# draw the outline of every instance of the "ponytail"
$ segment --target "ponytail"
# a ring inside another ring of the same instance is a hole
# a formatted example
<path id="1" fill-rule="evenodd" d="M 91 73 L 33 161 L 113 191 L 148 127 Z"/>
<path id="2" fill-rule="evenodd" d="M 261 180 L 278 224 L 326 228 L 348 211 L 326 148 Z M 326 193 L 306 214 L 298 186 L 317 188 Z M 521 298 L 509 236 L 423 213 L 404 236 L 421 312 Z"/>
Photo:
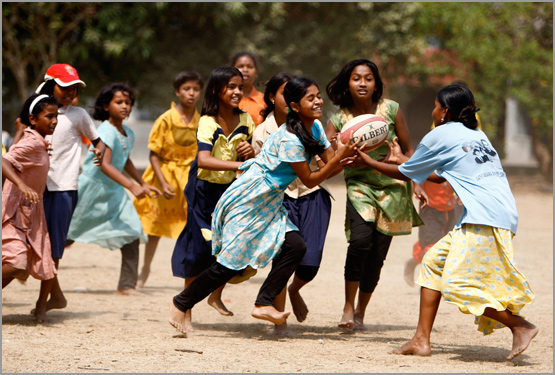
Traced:
<path id="1" fill-rule="evenodd" d="M 284 98 L 289 108 L 289 112 L 286 117 L 286 126 L 289 131 L 298 137 L 306 150 L 312 156 L 320 154 L 325 150 L 323 145 L 309 134 L 299 116 L 291 108 L 291 102 L 298 103 L 305 96 L 307 91 L 310 86 L 314 85 L 318 87 L 316 82 L 307 78 L 300 77 L 296 77 L 287 82 L 284 91 Z"/>
<path id="2" fill-rule="evenodd" d="M 478 122 L 476 118 L 476 112 L 481 109 L 476 108 L 474 97 L 472 93 L 467 87 L 460 85 L 450 85 L 445 87 L 438 92 L 437 99 L 440 104 L 443 108 L 447 108 L 451 116 L 450 120 L 456 122 L 461 122 L 466 127 L 470 129 L 476 129 L 478 126 Z"/>

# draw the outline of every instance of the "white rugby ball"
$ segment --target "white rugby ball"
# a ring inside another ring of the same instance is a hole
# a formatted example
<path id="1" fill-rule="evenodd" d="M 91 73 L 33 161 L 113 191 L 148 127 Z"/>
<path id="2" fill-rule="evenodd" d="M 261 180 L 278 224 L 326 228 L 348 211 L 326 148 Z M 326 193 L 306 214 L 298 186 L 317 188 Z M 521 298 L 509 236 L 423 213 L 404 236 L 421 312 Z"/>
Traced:
<path id="1" fill-rule="evenodd" d="M 366 152 L 374 149 L 380 146 L 387 138 L 389 130 L 389 125 L 384 118 L 378 115 L 370 114 L 364 114 L 353 118 L 344 125 L 340 134 L 340 139 L 342 143 L 347 143 L 352 132 L 353 134 L 353 142 L 360 138 L 360 145 L 366 143 L 366 146 L 362 150 Z"/>

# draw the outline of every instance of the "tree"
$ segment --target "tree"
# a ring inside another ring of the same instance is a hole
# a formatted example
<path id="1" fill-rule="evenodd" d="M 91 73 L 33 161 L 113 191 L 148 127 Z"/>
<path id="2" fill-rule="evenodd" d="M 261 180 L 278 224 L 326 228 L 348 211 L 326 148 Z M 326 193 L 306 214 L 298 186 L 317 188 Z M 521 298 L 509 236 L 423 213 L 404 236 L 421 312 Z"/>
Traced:
<path id="1" fill-rule="evenodd" d="M 414 31 L 428 40 L 432 40 L 439 49 L 456 58 L 460 65 L 445 65 L 444 75 L 464 72 L 465 79 L 477 94 L 480 106 L 486 109 L 479 114 L 486 124 L 485 130 L 498 148 L 502 150 L 505 102 L 508 97 L 516 97 L 531 117 L 533 147 L 544 174 L 552 182 L 553 126 L 553 3 L 427 3 L 418 17 L 417 27 Z M 421 61 L 420 70 L 425 72 L 427 65 Z"/>

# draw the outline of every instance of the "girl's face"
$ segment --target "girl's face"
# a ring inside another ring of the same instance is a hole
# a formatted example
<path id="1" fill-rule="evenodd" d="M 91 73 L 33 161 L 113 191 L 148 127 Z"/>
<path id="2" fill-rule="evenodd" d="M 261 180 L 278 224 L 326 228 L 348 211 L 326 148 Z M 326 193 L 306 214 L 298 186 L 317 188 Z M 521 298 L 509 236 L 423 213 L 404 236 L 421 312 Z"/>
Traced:
<path id="1" fill-rule="evenodd" d="M 187 81 L 182 84 L 176 92 L 176 96 L 178 97 L 179 101 L 183 107 L 189 108 L 195 105 L 199 99 L 201 90 L 200 84 L 196 81 L 190 80 L 192 81 Z"/>
<path id="2" fill-rule="evenodd" d="M 319 90 L 316 85 L 310 85 L 305 94 L 298 103 L 291 102 L 291 106 L 292 110 L 298 114 L 302 121 L 306 123 L 310 123 L 317 119 L 321 118 L 322 116 L 323 101 Z"/>
<path id="3" fill-rule="evenodd" d="M 43 109 L 36 117 L 30 113 L 29 118 L 30 123 L 35 127 L 35 129 L 41 136 L 52 135 L 56 127 L 58 122 L 57 118 L 58 114 L 58 106 L 54 104 L 50 104 Z"/>
<path id="4" fill-rule="evenodd" d="M 241 71 L 244 79 L 244 83 L 248 85 L 252 85 L 257 77 L 257 70 L 253 60 L 249 56 L 245 55 L 246 56 L 242 56 L 236 60 L 234 67 Z"/>
<path id="5" fill-rule="evenodd" d="M 224 106 L 230 108 L 237 108 L 240 102 L 243 97 L 243 79 L 239 76 L 233 76 L 227 84 L 221 91 L 218 95 L 219 101 L 219 105 Z"/>
<path id="6" fill-rule="evenodd" d="M 112 99 L 108 105 L 104 105 L 104 110 L 108 111 L 109 117 L 108 121 L 115 125 L 121 124 L 125 118 L 127 118 L 131 112 L 132 104 L 131 98 L 129 97 L 129 93 L 121 91 L 116 91 L 114 94 Z"/>
<path id="7" fill-rule="evenodd" d="M 445 121 L 445 117 L 447 113 L 447 108 L 442 107 L 439 101 L 436 99 L 434 104 L 434 108 L 432 112 L 432 116 L 434 124 L 436 127 L 442 125 Z"/>
<path id="8" fill-rule="evenodd" d="M 275 110 L 276 114 L 279 114 L 283 116 L 286 116 L 288 111 L 288 106 L 284 98 L 283 92 L 285 86 L 287 82 L 285 82 L 278 88 L 275 95 L 269 94 L 270 99 L 274 101 Z"/>
<path id="9" fill-rule="evenodd" d="M 53 91 L 53 95 L 58 101 L 59 105 L 66 106 L 71 105 L 73 101 L 77 96 L 78 89 L 77 84 L 66 87 L 63 87 L 57 84 L 56 84 Z"/>
<path id="10" fill-rule="evenodd" d="M 371 100 L 373 94 L 376 89 L 376 83 L 372 71 L 370 67 L 366 65 L 357 65 L 353 70 L 350 77 L 349 82 L 349 91 L 354 101 L 364 101 Z"/>

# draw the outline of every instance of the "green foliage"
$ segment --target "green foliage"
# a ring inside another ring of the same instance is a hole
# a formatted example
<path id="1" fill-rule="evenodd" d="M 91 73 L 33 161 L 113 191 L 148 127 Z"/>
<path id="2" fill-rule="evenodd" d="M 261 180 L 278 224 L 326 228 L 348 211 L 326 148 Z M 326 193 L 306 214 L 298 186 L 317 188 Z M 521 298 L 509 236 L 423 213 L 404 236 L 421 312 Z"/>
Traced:
<path id="1" fill-rule="evenodd" d="M 553 3 L 474 3 L 314 2 L 146 3 L 6 3 L 2 3 L 3 33 L 3 104 L 16 96 L 23 100 L 41 80 L 48 65 L 57 62 L 67 62 L 75 66 L 88 86 L 81 94 L 84 98 L 93 97 L 101 86 L 111 81 L 126 81 L 137 90 L 139 107 L 149 109 L 153 118 L 166 109 L 175 98 L 172 86 L 173 77 L 182 70 L 197 70 L 206 78 L 215 67 L 229 64 L 231 55 L 240 50 L 248 50 L 259 57 L 259 79 L 261 83 L 280 70 L 308 76 L 319 81 L 321 90 L 347 61 L 362 56 L 378 62 L 389 94 L 398 100 L 408 93 L 406 87 L 438 87 L 451 79 L 465 80 L 476 94 L 485 130 L 501 151 L 506 98 L 515 96 L 530 114 L 534 140 L 552 151 L 553 107 Z M 326 113 L 335 109 L 326 101 Z"/>

